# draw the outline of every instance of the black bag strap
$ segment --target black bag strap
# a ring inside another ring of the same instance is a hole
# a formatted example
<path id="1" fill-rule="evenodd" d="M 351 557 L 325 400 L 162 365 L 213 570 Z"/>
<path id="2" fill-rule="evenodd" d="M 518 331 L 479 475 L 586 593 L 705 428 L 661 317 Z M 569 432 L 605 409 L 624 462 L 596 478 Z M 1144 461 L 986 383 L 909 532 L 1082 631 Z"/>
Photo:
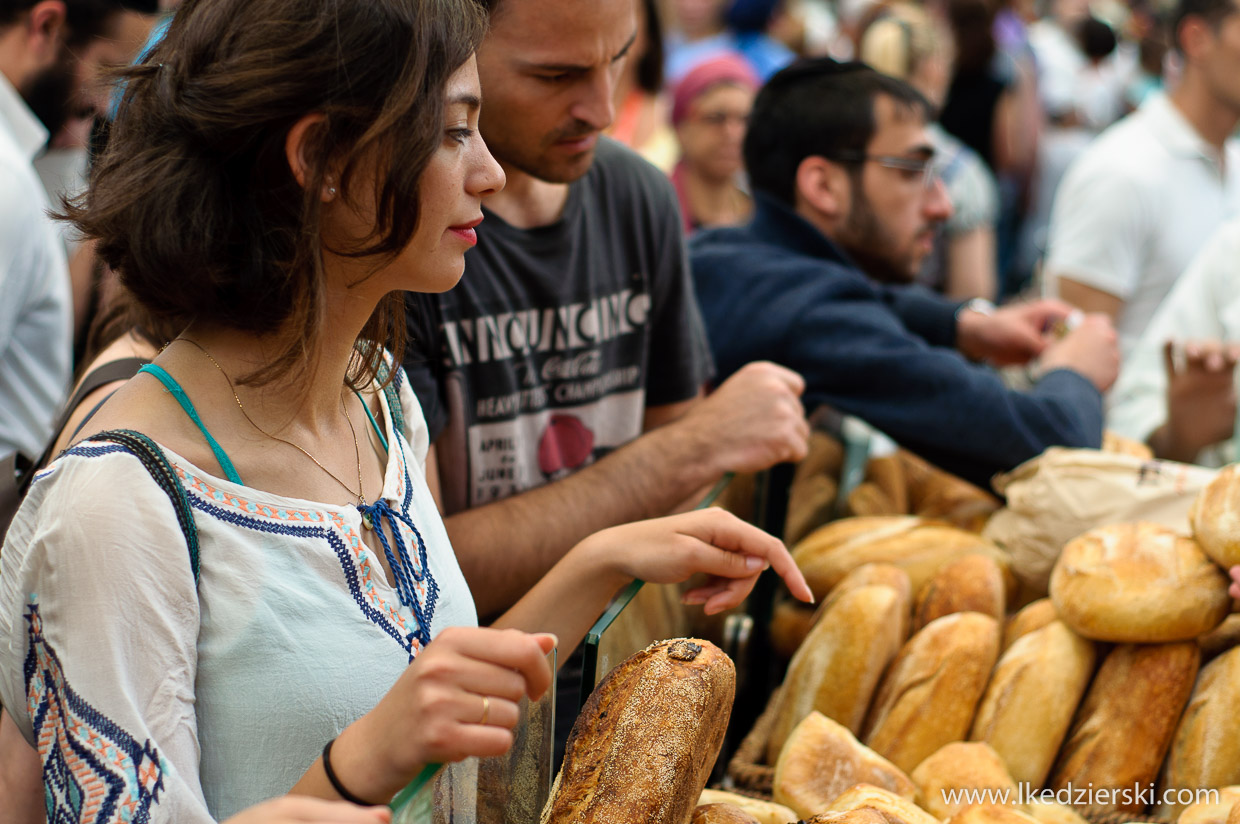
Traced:
<path id="1" fill-rule="evenodd" d="M 60 437 L 71 416 L 85 398 L 98 389 L 113 382 L 126 381 L 135 376 L 141 367 L 150 362 L 149 359 L 130 357 L 107 362 L 87 374 L 78 388 L 65 405 L 61 414 L 54 426 L 52 435 L 42 455 L 30 466 L 29 470 L 20 474 L 19 487 L 23 496 L 32 481 L 35 470 L 47 465 L 54 456 L 52 451 L 56 442 Z M 78 427 L 78 431 L 84 426 L 108 398 L 104 398 L 90 412 Z"/>
<path id="2" fill-rule="evenodd" d="M 193 577 L 197 586 L 200 576 L 200 563 L 198 535 L 190 502 L 184 487 L 172 466 L 162 451 L 149 437 L 131 430 L 111 430 L 91 436 L 91 440 L 102 440 L 119 444 L 136 456 L 156 482 L 170 499 L 182 532 L 186 540 Z"/>

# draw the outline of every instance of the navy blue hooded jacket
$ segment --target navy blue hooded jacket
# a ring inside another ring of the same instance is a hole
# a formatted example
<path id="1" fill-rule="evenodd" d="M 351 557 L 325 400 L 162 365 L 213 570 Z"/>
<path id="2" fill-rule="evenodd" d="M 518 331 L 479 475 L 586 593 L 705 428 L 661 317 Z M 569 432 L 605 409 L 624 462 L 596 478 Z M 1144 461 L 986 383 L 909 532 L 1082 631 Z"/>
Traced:
<path id="1" fill-rule="evenodd" d="M 1104 412 L 1100 392 L 1081 374 L 1063 368 L 1045 373 L 1030 391 L 1009 390 L 992 369 L 972 363 L 954 349 L 957 304 L 916 286 L 885 286 L 869 279 L 835 244 L 792 210 L 759 193 L 754 218 L 747 226 L 700 232 L 690 244 L 692 270 L 697 293 L 721 380 L 748 362 L 767 359 L 799 372 L 806 380 L 805 406 L 810 411 L 823 403 L 864 420 L 909 449 L 941 467 L 986 488 L 993 473 L 1010 470 L 1054 445 L 1097 448 L 1101 442 Z"/>

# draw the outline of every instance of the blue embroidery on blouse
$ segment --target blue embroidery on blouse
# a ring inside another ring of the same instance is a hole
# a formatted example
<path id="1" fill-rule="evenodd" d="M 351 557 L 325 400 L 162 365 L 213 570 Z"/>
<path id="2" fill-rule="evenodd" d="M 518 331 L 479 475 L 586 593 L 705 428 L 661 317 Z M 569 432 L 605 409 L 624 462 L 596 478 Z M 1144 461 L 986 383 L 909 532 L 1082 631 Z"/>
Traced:
<path id="1" fill-rule="evenodd" d="M 29 649 L 24 669 L 28 705 L 35 739 L 42 763 L 48 824 L 145 824 L 150 821 L 150 806 L 158 804 L 168 767 L 148 738 L 142 744 L 84 700 L 69 686 L 58 658 L 44 638 L 38 604 L 32 600 L 25 618 L 29 624 Z"/>

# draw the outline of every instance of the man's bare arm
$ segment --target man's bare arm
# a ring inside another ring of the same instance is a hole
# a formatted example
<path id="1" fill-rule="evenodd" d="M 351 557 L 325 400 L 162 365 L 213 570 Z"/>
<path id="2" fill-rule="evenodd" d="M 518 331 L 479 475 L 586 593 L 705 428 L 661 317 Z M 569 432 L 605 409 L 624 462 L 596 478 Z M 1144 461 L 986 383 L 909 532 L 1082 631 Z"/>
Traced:
<path id="1" fill-rule="evenodd" d="M 495 616 L 516 602 L 574 545 L 592 533 L 615 525 L 665 514 L 687 497 L 729 471 L 755 471 L 783 461 L 798 460 L 804 455 L 809 431 L 799 399 L 804 384 L 796 374 L 772 364 L 751 364 L 738 372 L 709 397 L 690 406 L 686 412 L 565 479 L 446 518 L 445 523 L 481 617 Z"/>
<path id="2" fill-rule="evenodd" d="M 1125 305 L 1125 301 L 1120 297 L 1084 284 L 1065 276 L 1061 276 L 1055 279 L 1059 298 L 1088 314 L 1099 313 L 1108 315 L 1113 323 L 1117 323 Z"/>

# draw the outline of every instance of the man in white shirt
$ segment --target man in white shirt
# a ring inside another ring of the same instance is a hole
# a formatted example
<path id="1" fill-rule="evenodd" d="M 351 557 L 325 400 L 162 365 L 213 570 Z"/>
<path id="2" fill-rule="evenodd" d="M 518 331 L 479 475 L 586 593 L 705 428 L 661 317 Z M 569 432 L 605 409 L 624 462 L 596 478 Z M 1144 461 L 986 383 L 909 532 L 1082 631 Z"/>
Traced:
<path id="1" fill-rule="evenodd" d="M 1112 395 L 1107 426 L 1122 434 L 1148 443 L 1159 457 L 1218 465 L 1235 459 L 1233 439 L 1236 414 L 1234 370 L 1240 355 L 1240 278 L 1236 269 L 1240 261 L 1240 217 L 1227 222 L 1213 237 L 1180 278 L 1133 349 Z"/>
<path id="2" fill-rule="evenodd" d="M 1115 319 L 1125 359 L 1179 275 L 1217 227 L 1240 210 L 1240 145 L 1228 138 L 1240 122 L 1240 11 L 1236 0 L 1181 0 L 1173 20 L 1177 48 L 1183 59 L 1182 81 L 1169 96 L 1158 96 L 1102 134 L 1072 165 L 1058 190 L 1052 210 L 1045 269 L 1050 292 L 1088 312 L 1103 312 Z"/>
<path id="3" fill-rule="evenodd" d="M 108 0 L 0 0 L 0 457 L 17 450 L 28 456 L 38 456 L 50 435 L 54 417 L 65 396 L 71 374 L 71 291 L 63 241 L 46 212 L 51 206 L 32 164 L 53 134 L 90 107 L 83 88 L 97 71 L 78 56 L 98 52 L 96 46 L 119 12 L 119 3 Z"/>

